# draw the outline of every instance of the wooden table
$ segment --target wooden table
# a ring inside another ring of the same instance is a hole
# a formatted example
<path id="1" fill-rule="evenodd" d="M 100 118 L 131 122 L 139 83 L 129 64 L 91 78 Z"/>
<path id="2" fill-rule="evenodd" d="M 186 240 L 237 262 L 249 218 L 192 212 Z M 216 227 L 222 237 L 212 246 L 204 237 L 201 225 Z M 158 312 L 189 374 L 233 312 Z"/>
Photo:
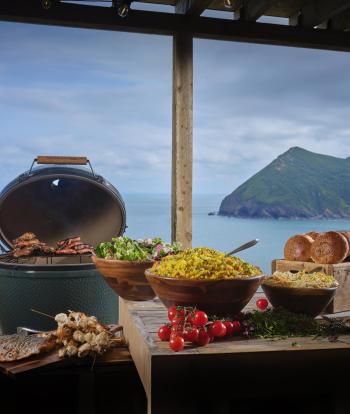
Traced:
<path id="1" fill-rule="evenodd" d="M 93 360 L 88 358 L 58 360 L 54 353 L 43 356 L 35 356 L 25 360 L 12 363 L 0 363 L 1 412 L 14 414 L 28 412 L 34 412 L 38 414 L 95 414 L 118 412 L 132 414 L 146 413 L 146 400 L 143 388 L 127 347 L 119 347 L 102 356 L 97 358 L 93 367 Z"/>
<path id="2" fill-rule="evenodd" d="M 346 378 L 350 370 L 350 336 L 343 336 L 336 342 L 331 342 L 327 339 L 297 338 L 282 340 L 240 339 L 217 341 L 205 347 L 188 348 L 181 352 L 175 353 L 169 349 L 167 342 L 161 342 L 156 335 L 159 326 L 167 321 L 166 310 L 159 300 L 144 302 L 131 302 L 120 300 L 120 322 L 123 326 L 125 335 L 129 343 L 129 349 L 143 384 L 148 400 L 148 413 L 157 414 L 184 413 L 230 413 L 233 406 L 235 413 L 252 413 L 259 412 L 259 402 L 273 397 L 272 402 L 280 401 L 284 408 L 279 404 L 275 405 L 276 413 L 285 414 L 290 408 L 293 413 L 330 413 L 349 414 L 350 406 L 347 400 L 348 391 L 343 390 L 348 381 L 342 383 L 342 377 Z M 247 308 L 254 306 L 257 295 Z M 274 413 L 274 407 L 270 404 L 269 412 Z M 299 407 L 293 406 L 298 402 Z"/>

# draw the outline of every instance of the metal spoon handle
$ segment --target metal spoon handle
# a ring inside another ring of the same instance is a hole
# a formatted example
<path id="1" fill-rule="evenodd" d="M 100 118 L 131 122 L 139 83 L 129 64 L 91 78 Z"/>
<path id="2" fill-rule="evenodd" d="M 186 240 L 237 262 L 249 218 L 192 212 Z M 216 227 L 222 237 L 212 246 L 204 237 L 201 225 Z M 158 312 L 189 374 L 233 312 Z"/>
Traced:
<path id="1" fill-rule="evenodd" d="M 259 242 L 259 239 L 254 239 L 240 246 L 228 253 L 226 253 L 226 256 L 230 256 L 234 254 L 249 248 L 255 245 Z"/>

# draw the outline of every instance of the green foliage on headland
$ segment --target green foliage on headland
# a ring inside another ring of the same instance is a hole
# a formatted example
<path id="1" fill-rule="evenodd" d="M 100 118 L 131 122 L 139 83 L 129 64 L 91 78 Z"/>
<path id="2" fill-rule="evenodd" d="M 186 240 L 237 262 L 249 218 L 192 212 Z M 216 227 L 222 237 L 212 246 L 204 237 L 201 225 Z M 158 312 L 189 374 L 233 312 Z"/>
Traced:
<path id="1" fill-rule="evenodd" d="M 350 218 L 350 158 L 344 159 L 326 155 L 317 154 L 298 147 L 293 147 L 281 155 L 223 199 L 220 207 L 219 214 L 228 216 L 252 218 L 278 218 L 295 219 Z"/>

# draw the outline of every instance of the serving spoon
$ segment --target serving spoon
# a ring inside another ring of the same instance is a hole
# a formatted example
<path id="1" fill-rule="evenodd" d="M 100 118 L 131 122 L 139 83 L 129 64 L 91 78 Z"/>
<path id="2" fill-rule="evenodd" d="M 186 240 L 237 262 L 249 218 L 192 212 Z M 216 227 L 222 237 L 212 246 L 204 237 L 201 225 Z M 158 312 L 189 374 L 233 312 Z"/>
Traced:
<path id="1" fill-rule="evenodd" d="M 247 249 L 254 246 L 255 245 L 259 242 L 259 239 L 254 239 L 242 245 L 227 253 L 226 252 L 226 256 L 230 256 L 234 254 Z"/>

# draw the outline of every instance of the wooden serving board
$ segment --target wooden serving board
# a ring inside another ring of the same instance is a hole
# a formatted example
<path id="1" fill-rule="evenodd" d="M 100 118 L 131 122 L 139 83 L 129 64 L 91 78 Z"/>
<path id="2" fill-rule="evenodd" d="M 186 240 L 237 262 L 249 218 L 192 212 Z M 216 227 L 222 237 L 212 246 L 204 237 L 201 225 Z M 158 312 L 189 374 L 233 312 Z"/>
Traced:
<path id="1" fill-rule="evenodd" d="M 11 376 L 51 365 L 62 366 L 92 365 L 92 358 L 87 357 L 82 359 L 76 358 L 59 358 L 57 349 L 48 353 L 40 354 L 22 360 L 10 362 L 0 362 L 0 372 L 6 375 Z M 96 359 L 95 365 L 101 366 L 102 365 L 109 365 L 125 363 L 132 363 L 132 359 L 127 347 L 126 346 L 113 349 Z"/>

